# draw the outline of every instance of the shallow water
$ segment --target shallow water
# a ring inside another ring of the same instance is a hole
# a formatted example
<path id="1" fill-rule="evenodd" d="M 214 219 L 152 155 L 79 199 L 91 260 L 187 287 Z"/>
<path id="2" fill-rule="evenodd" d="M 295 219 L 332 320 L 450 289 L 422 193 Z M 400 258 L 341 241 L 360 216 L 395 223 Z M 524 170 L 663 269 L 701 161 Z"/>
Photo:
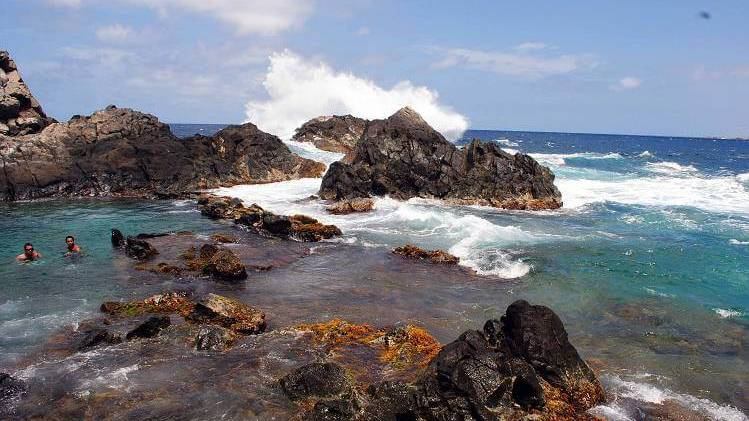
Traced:
<path id="1" fill-rule="evenodd" d="M 266 310 L 271 329 L 335 317 L 381 325 L 410 322 L 425 326 L 444 343 L 453 340 L 462 330 L 480 327 L 486 319 L 500 316 L 509 303 L 520 298 L 552 307 L 564 320 L 573 343 L 599 370 L 614 402 L 599 411 L 612 419 L 633 418 L 631 401 L 640 405 L 673 401 L 692 408 L 710 419 L 747 419 L 740 412 L 749 410 L 749 245 L 749 144 L 730 141 L 629 137 L 587 137 L 583 135 L 473 132 L 510 148 L 528 152 L 553 169 L 565 203 L 563 210 L 547 212 L 509 212 L 479 207 L 448 207 L 432 201 L 378 199 L 373 213 L 343 216 L 327 215 L 322 202 L 306 199 L 319 188 L 319 178 L 220 190 L 280 213 L 305 213 L 341 227 L 345 235 L 338 242 L 314 245 L 308 256 L 303 245 L 245 238 L 266 254 L 242 258 L 265 259 L 274 254 L 284 262 L 269 272 L 252 273 L 244 286 L 210 285 L 217 292 L 235 296 Z M 130 262 L 110 250 L 109 229 L 115 226 L 128 233 L 190 230 L 204 235 L 231 227 L 199 216 L 192 202 L 54 201 L 2 206 L 2 225 L 0 277 L 5 284 L 0 291 L 0 371 L 25 372 L 21 360 L 55 330 L 92 316 L 102 300 L 142 298 L 152 292 L 177 287 L 205 288 L 204 280 L 176 280 L 132 271 Z M 134 367 L 137 357 L 107 357 L 82 368 L 81 378 L 92 382 L 90 371 L 108 367 L 99 388 L 122 388 L 122 373 L 136 385 L 154 387 L 145 377 L 159 373 Z M 387 248 L 409 242 L 425 247 L 446 249 L 462 258 L 461 269 L 408 264 L 387 254 Z M 88 256 L 74 263 L 60 257 L 67 233 L 76 233 Z M 21 265 L 11 261 L 29 238 L 46 257 L 42 262 Z M 292 143 L 290 148 L 328 163 L 339 156 Z M 282 400 L 254 396 L 254 412 L 270 411 L 265 405 L 284 407 Z M 68 389 L 79 391 L 93 389 L 84 382 Z M 188 380 L 195 372 L 188 370 L 179 377 Z M 231 416 L 237 408 L 219 407 Z M 60 364 L 50 364 L 47 370 L 60 370 Z"/>

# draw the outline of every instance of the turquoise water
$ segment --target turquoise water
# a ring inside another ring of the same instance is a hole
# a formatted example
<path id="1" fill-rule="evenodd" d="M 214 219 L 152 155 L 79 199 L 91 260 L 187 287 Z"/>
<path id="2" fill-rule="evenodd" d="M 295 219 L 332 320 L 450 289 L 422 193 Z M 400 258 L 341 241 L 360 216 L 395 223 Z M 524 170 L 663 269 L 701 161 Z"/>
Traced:
<path id="1" fill-rule="evenodd" d="M 0 263 L 0 277 L 2 284 L 0 291 L 0 367 L 6 366 L 40 344 L 51 332 L 84 319 L 95 313 L 103 299 L 130 295 L 135 288 L 122 266 L 127 264 L 111 246 L 110 228 L 117 228 L 126 233 L 196 230 L 210 232 L 215 223 L 199 218 L 193 202 L 149 202 L 81 200 L 72 202 L 52 201 L 0 205 Z M 15 263 L 15 257 L 22 252 L 23 243 L 31 241 L 44 259 L 28 263 Z M 64 240 L 67 235 L 74 235 L 83 249 L 83 256 L 75 258 L 62 257 L 66 250 Z"/>
<path id="2" fill-rule="evenodd" d="M 425 200 L 402 202 L 380 198 L 373 213 L 342 216 L 327 215 L 321 202 L 299 201 L 318 191 L 319 178 L 221 190 L 226 193 L 281 213 L 305 213 L 342 228 L 344 235 L 339 248 L 351 244 L 376 251 L 410 242 L 425 247 L 446 249 L 461 258 L 461 264 L 484 276 L 481 281 L 450 288 L 450 281 L 405 292 L 424 295 L 402 303 L 390 301 L 387 289 L 404 280 L 394 279 L 373 285 L 367 295 L 355 298 L 357 305 L 381 309 L 385 301 L 391 314 L 416 316 L 436 313 L 429 305 L 439 304 L 453 322 L 447 327 L 431 321 L 443 341 L 455 337 L 463 329 L 480 325 L 487 318 L 501 314 L 502 308 L 517 297 L 549 305 L 563 317 L 574 343 L 585 357 L 601 363 L 605 385 L 618 397 L 609 410 L 616 412 L 630 399 L 651 402 L 673 399 L 714 419 L 744 419 L 740 412 L 749 408 L 749 142 L 697 139 L 481 131 L 470 134 L 498 142 L 508 150 L 529 152 L 555 172 L 565 205 L 562 210 L 547 212 L 509 212 L 480 207 L 452 207 Z M 142 202 L 81 200 L 0 205 L 0 280 L 0 372 L 39 345 L 51 332 L 91 316 L 104 299 L 142 296 L 150 287 L 123 268 L 131 263 L 110 248 L 109 229 L 115 227 L 127 233 L 191 230 L 204 235 L 227 226 L 200 216 L 192 202 Z M 27 240 L 46 256 L 40 263 L 20 264 L 12 261 Z M 80 260 L 63 259 L 65 235 L 76 235 L 86 254 Z M 338 270 L 320 259 L 314 268 L 319 288 Z M 298 152 L 329 162 L 339 156 L 291 144 Z M 343 299 L 338 303 L 326 302 L 325 313 L 335 315 L 352 304 Z M 168 289 L 173 281 L 163 280 L 152 289 Z M 304 291 L 294 291 L 293 300 L 304 300 Z M 315 291 L 307 292 L 313 301 L 304 307 L 315 308 Z M 184 134 L 195 132 L 193 127 L 183 127 Z"/>

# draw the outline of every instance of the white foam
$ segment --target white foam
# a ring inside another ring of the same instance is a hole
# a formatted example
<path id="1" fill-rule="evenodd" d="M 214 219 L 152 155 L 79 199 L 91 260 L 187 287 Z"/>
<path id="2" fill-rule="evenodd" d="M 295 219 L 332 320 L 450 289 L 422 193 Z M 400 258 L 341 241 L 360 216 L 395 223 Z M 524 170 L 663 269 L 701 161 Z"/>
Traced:
<path id="1" fill-rule="evenodd" d="M 674 162 L 665 161 L 661 162 L 650 162 L 646 164 L 646 169 L 653 173 L 676 176 L 696 174 L 698 171 L 694 166 L 688 165 L 682 165 Z"/>
<path id="2" fill-rule="evenodd" d="M 644 287 L 643 289 L 649 294 L 651 295 L 660 297 L 665 298 L 673 298 L 674 296 L 675 295 L 660 292 L 652 288 Z"/>
<path id="3" fill-rule="evenodd" d="M 596 160 L 601 159 L 622 159 L 623 157 L 621 154 L 614 152 L 604 154 L 600 153 L 585 152 L 581 153 L 559 154 L 537 153 L 532 153 L 529 155 L 542 164 L 556 166 L 562 166 L 566 165 L 566 159 L 576 158 L 580 158 Z"/>
<path id="4" fill-rule="evenodd" d="M 505 146 L 512 147 L 516 147 L 520 145 L 516 142 L 506 138 L 500 138 L 498 139 L 494 139 L 493 141 L 497 143 L 499 143 Z"/>
<path id="5" fill-rule="evenodd" d="M 666 388 L 660 388 L 651 384 L 640 382 L 629 381 L 612 375 L 606 375 L 601 377 L 608 391 L 616 396 L 629 398 L 645 402 L 657 404 L 662 404 L 666 401 L 674 401 L 688 409 L 699 413 L 713 420 L 738 421 L 744 421 L 749 420 L 739 409 L 729 405 L 720 405 L 710 400 L 672 391 Z M 613 407 L 614 412 L 621 412 Z"/>
<path id="6" fill-rule="evenodd" d="M 745 314 L 744 313 L 740 311 L 730 309 L 714 308 L 712 310 L 722 318 L 727 319 L 741 317 Z"/>
<path id="7" fill-rule="evenodd" d="M 328 165 L 343 158 L 345 154 L 341 153 L 325 151 L 317 148 L 315 145 L 309 142 L 301 142 L 289 140 L 285 140 L 284 143 L 289 147 L 291 151 L 303 157 L 311 159 Z"/>
<path id="8" fill-rule="evenodd" d="M 639 157 L 644 158 L 650 158 L 655 156 L 650 152 L 646 150 L 644 151 L 638 155 Z"/>
<path id="9" fill-rule="evenodd" d="M 509 154 L 514 155 L 520 152 L 519 151 L 519 150 L 511 148 L 508 148 L 504 147 L 506 148 L 501 148 L 501 149 Z"/>
<path id="10" fill-rule="evenodd" d="M 710 212 L 719 212 L 749 215 L 749 191 L 733 177 L 710 177 L 692 176 L 686 177 L 658 176 L 645 178 L 620 176 L 612 173 L 609 179 L 557 178 L 556 183 L 561 192 L 565 207 L 578 208 L 589 204 L 609 201 L 625 204 L 661 207 L 672 206 L 693 207 Z M 597 172 L 598 177 L 604 172 Z"/>
<path id="11" fill-rule="evenodd" d="M 729 242 L 729 244 L 734 245 L 749 245 L 749 241 L 742 241 L 735 239 L 730 239 Z"/>

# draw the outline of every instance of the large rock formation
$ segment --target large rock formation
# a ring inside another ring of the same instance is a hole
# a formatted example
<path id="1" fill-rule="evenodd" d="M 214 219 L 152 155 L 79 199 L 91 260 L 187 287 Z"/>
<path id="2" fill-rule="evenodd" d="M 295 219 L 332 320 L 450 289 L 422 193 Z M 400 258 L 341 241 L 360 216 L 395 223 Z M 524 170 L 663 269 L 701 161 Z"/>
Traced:
<path id="1" fill-rule="evenodd" d="M 15 137 L 0 136 L 0 157 L 4 169 L 0 173 L 0 192 L 6 201 L 56 196 L 172 196 L 201 189 L 240 184 L 266 183 L 321 175 L 325 165 L 293 154 L 277 137 L 260 131 L 251 122 L 238 126 L 229 126 L 210 137 L 198 136 L 182 140 L 174 136 L 167 125 L 158 121 L 156 117 L 128 109 L 121 109 L 111 106 L 88 117 L 75 116 L 67 123 L 52 124 L 38 134 Z"/>
<path id="2" fill-rule="evenodd" d="M 315 118 L 303 124 L 295 133 L 292 140 L 302 142 L 309 142 L 314 144 L 318 148 L 326 151 L 343 153 L 347 154 L 353 151 L 358 141 L 361 137 L 368 122 L 367 120 L 349 115 L 341 116 L 323 116 Z"/>
<path id="3" fill-rule="evenodd" d="M 267 183 L 307 177 L 319 177 L 325 169 L 324 164 L 294 155 L 278 137 L 261 131 L 251 123 L 228 127 L 209 137 L 197 136 L 182 140 L 177 138 L 166 125 L 153 116 L 132 110 L 110 106 L 87 117 L 75 116 L 68 122 L 51 124 L 18 75 L 15 65 L 5 52 L 0 52 L 0 85 L 2 89 L 0 101 L 0 197 L 8 201 L 55 196 L 174 196 L 200 189 L 241 184 Z"/>
<path id="4" fill-rule="evenodd" d="M 419 197 L 444 199 L 461 204 L 479 204 L 511 209 L 553 209 L 562 206 L 561 195 L 553 183 L 555 175 L 526 154 L 509 155 L 493 143 L 483 143 L 476 140 L 460 150 L 431 127 L 411 108 L 403 108 L 387 119 L 370 121 L 347 162 L 332 163 L 323 179 L 319 194 L 321 198 L 338 200 L 351 198 L 387 195 L 400 199 Z"/>
<path id="5" fill-rule="evenodd" d="M 29 89 L 21 77 L 15 63 L 7 51 L 0 50 L 0 134 L 7 135 L 20 135 L 37 132 L 54 121 L 47 117 L 38 101 L 34 98 Z"/>

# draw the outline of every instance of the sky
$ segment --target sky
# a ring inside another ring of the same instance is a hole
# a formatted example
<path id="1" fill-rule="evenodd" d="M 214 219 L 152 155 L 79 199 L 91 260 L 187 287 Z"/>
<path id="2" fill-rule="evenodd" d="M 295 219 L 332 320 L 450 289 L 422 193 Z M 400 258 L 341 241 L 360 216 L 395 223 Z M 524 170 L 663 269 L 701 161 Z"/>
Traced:
<path id="1" fill-rule="evenodd" d="M 75 114 L 89 114 L 110 104 L 149 112 L 170 123 L 255 123 L 262 129 L 287 139 L 301 123 L 316 116 L 349 113 L 367 118 L 383 118 L 405 105 L 411 105 L 448 138 L 456 138 L 465 128 L 486 129 L 696 136 L 749 136 L 749 0 L 534 1 L 318 0 L 4 0 L 0 17 L 0 49 L 9 50 L 30 88 L 51 116 L 63 121 Z"/>

